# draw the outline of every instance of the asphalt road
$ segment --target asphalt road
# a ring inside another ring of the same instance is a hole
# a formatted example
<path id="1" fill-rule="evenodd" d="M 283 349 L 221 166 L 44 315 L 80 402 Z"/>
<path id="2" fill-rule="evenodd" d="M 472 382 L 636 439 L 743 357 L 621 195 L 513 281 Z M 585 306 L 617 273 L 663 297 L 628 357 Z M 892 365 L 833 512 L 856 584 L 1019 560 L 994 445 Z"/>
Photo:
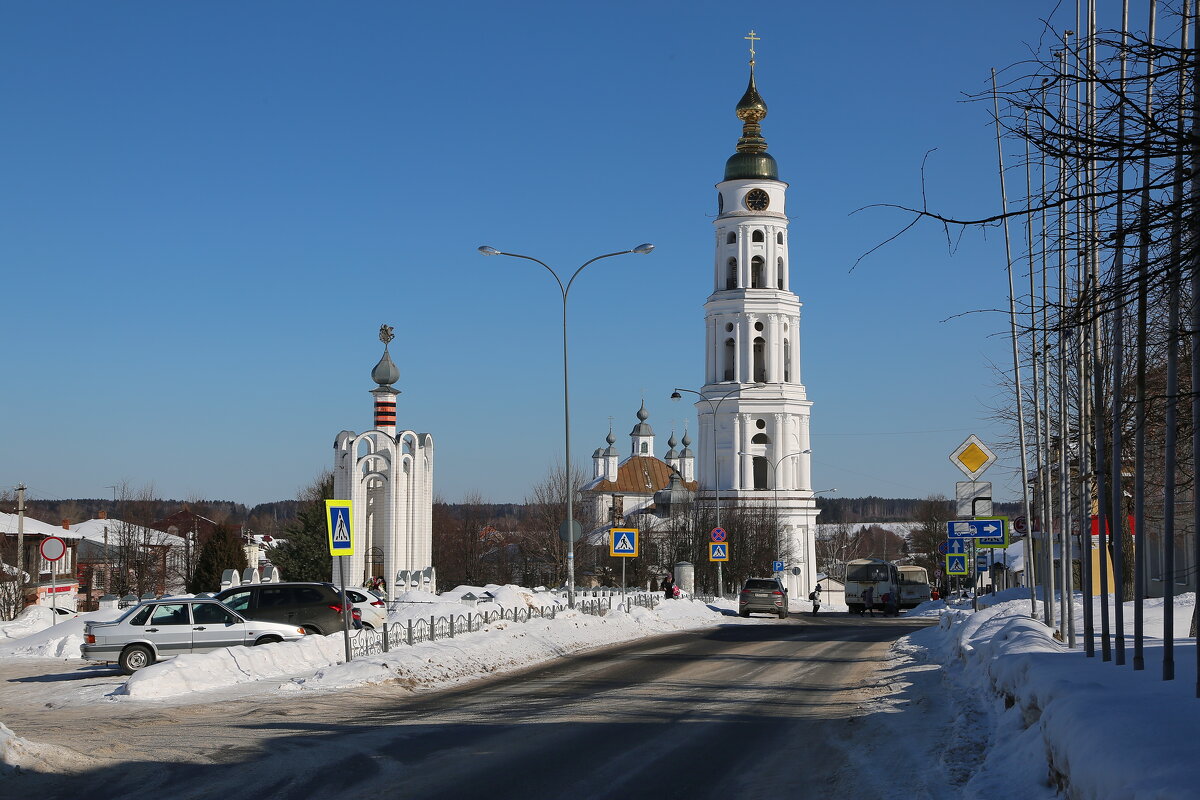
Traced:
<path id="1" fill-rule="evenodd" d="M 124 704 L 4 712 L 4 722 L 26 739 L 63 745 L 100 759 L 102 766 L 78 775 L 19 775 L 0 783 L 5 797 L 295 798 L 629 798 L 738 798 L 760 793 L 774 797 L 827 797 L 831 791 L 850 791 L 850 798 L 892 795 L 896 784 L 870 787 L 854 765 L 874 746 L 862 704 L 894 690 L 880 666 L 891 641 L 928 623 L 833 614 L 815 618 L 795 616 L 774 624 L 740 624 L 655 638 L 593 651 L 438 693 L 414 696 L 392 685 L 192 706 L 135 708 Z"/>

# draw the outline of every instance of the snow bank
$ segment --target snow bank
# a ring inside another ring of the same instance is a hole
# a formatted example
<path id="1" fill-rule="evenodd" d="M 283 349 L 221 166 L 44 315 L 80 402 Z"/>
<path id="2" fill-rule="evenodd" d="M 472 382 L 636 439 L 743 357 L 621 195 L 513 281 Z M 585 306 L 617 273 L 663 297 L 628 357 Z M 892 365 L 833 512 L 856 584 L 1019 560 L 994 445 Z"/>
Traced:
<path id="1" fill-rule="evenodd" d="M 68 771 L 85 768 L 92 764 L 92 760 L 73 751 L 53 745 L 31 742 L 14 734 L 12 730 L 0 722 L 0 779 L 18 774 L 24 769 L 42 773 Z"/>
<path id="2" fill-rule="evenodd" d="M 24 615 L 11 623 L 7 623 L 8 639 L 0 638 L 0 657 L 26 657 L 81 658 L 80 647 L 83 643 L 84 622 L 89 621 L 110 621 L 121 615 L 122 611 L 107 610 L 86 613 L 70 618 L 61 619 L 57 624 L 51 625 L 48 617 L 44 620 L 39 616 L 33 618 L 33 622 L 18 626 Z"/>
<path id="3" fill-rule="evenodd" d="M 1101 661 L 1099 643 L 1096 658 L 1087 658 L 1081 649 L 1069 650 L 1040 622 L 1031 618 L 1028 590 L 1012 590 L 989 597 L 990 606 L 976 613 L 960 610 L 945 611 L 938 625 L 909 638 L 945 664 L 962 664 L 962 674 L 975 681 L 980 693 L 994 696 L 999 719 L 1010 706 L 1020 722 L 1010 736 L 1023 743 L 1032 735 L 1048 761 L 1051 778 L 1074 797 L 1170 800 L 1195 797 L 1200 781 L 1200 765 L 1196 758 L 1195 641 L 1175 641 L 1176 680 L 1162 681 L 1163 601 L 1145 601 L 1146 670 L 1136 672 L 1131 668 L 1133 603 L 1125 604 L 1127 665 Z M 1176 635 L 1184 635 L 1196 597 L 1190 593 L 1175 600 Z M 1003 746 L 989 751 L 989 758 L 1003 758 Z M 1082 619 L 1081 598 L 1076 596 L 1076 620 Z"/>
<path id="4" fill-rule="evenodd" d="M 660 604 L 656 611 L 636 606 L 629 613 L 614 609 L 601 618 L 568 609 L 560 610 L 555 619 L 534 617 L 529 623 L 497 619 L 476 632 L 456 638 L 395 647 L 389 652 L 344 663 L 344 642 L 340 634 L 249 648 L 237 647 L 204 654 L 184 655 L 148 667 L 132 675 L 115 695 L 138 699 L 159 699 L 253 682 L 287 677 L 292 680 L 277 687 L 281 690 L 330 689 L 387 682 L 397 683 L 411 689 L 440 687 L 550 659 L 584 648 L 611 644 L 671 631 L 715 625 L 727 619 L 716 604 L 676 601 Z M 526 603 L 525 596 L 534 593 L 514 587 L 512 592 L 500 591 L 501 603 Z M 458 614 L 470 610 L 458 604 Z"/>

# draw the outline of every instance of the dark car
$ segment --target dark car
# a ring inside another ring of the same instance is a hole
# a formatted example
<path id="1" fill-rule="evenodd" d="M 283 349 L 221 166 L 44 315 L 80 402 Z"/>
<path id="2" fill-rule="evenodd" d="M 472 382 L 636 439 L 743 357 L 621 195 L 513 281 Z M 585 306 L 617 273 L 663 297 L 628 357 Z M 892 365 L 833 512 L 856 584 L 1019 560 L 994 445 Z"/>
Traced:
<path id="1" fill-rule="evenodd" d="M 285 582 L 249 584 L 229 588 L 217 593 L 215 598 L 248 619 L 277 622 L 303 627 L 309 634 L 326 635 L 343 630 L 343 611 L 341 593 L 332 584 L 313 582 Z"/>
<path id="2" fill-rule="evenodd" d="M 739 596 L 739 615 L 747 618 L 751 612 L 760 612 L 776 614 L 780 619 L 788 617 L 788 603 L 786 590 L 777 578 L 748 578 L 744 584 Z"/>

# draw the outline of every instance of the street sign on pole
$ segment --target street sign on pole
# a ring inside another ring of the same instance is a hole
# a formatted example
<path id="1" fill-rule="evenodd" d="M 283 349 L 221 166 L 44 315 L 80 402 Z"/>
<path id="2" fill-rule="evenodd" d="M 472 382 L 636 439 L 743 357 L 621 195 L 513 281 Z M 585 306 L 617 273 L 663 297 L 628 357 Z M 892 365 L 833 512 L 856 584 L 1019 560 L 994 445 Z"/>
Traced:
<path id="1" fill-rule="evenodd" d="M 957 448 L 949 456 L 952 463 L 962 471 L 967 478 L 973 481 L 985 471 L 997 460 L 997 456 L 976 436 L 972 434 Z"/>
<path id="2" fill-rule="evenodd" d="M 969 574 L 967 563 L 969 557 L 965 554 L 951 554 L 946 556 L 946 574 L 952 576 L 965 576 Z"/>
<path id="3" fill-rule="evenodd" d="M 947 522 L 947 539 L 995 538 L 1007 536 L 1007 517 L 990 517 L 981 519 L 963 520 L 956 520 Z"/>
<path id="4" fill-rule="evenodd" d="M 52 624 L 57 624 L 57 594 L 55 562 L 64 557 L 67 548 L 64 540 L 55 536 L 48 536 L 40 542 L 39 549 L 42 557 L 51 563 L 51 592 Z"/>
<path id="5" fill-rule="evenodd" d="M 711 542 L 725 542 L 727 539 L 727 533 L 722 527 L 716 527 L 711 532 Z"/>
<path id="6" fill-rule="evenodd" d="M 337 557 L 340 575 L 341 611 L 343 618 L 343 627 L 346 662 L 350 662 L 352 658 L 349 630 L 352 608 L 346 593 L 345 558 L 354 554 L 354 549 L 351 500 L 326 500 L 327 529 L 330 552 L 332 556 Z"/>
<path id="7" fill-rule="evenodd" d="M 957 554 L 967 553 L 966 540 L 960 539 L 952 539 L 938 544 L 938 551 L 940 555 Z"/>
<path id="8" fill-rule="evenodd" d="M 988 517 L 993 515 L 992 496 L 992 483 L 983 481 L 956 482 L 957 516 L 962 517 Z"/>
<path id="9" fill-rule="evenodd" d="M 634 528 L 611 528 L 610 533 L 610 556 L 619 557 L 638 557 L 638 530 Z"/>
<path id="10" fill-rule="evenodd" d="M 729 560 L 728 549 L 728 544 L 723 542 L 712 542 L 710 545 L 710 561 L 724 562 Z"/>
<path id="11" fill-rule="evenodd" d="M 352 518 L 352 500 L 326 500 L 327 526 L 330 555 L 335 556 L 345 556 L 354 555 L 354 550 Z"/>
<path id="12" fill-rule="evenodd" d="M 782 572 L 785 567 L 785 562 L 780 560 L 772 561 L 772 572 Z"/>

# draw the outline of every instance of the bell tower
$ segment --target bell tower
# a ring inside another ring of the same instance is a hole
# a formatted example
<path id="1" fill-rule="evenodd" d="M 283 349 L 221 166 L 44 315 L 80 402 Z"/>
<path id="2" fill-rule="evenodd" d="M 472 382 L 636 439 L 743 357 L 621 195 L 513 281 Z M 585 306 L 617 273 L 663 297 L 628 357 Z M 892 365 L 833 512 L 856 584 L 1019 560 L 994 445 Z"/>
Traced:
<path id="1" fill-rule="evenodd" d="M 785 562 L 783 577 L 792 597 L 804 597 L 815 584 L 815 530 L 817 513 L 811 487 L 809 421 L 811 405 L 801 378 L 800 339 L 801 302 L 791 288 L 786 192 L 789 185 L 779 179 L 777 165 L 762 135 L 761 121 L 767 116 L 767 105 L 756 88 L 754 44 L 759 38 L 751 31 L 749 84 L 735 111 L 743 126 L 735 153 L 726 162 L 723 180 L 718 185 L 713 290 L 705 304 L 705 381 L 696 408 L 699 420 L 699 477 L 702 494 L 709 495 L 718 487 L 722 504 L 761 505 L 778 509 L 780 527 L 776 558 Z"/>

